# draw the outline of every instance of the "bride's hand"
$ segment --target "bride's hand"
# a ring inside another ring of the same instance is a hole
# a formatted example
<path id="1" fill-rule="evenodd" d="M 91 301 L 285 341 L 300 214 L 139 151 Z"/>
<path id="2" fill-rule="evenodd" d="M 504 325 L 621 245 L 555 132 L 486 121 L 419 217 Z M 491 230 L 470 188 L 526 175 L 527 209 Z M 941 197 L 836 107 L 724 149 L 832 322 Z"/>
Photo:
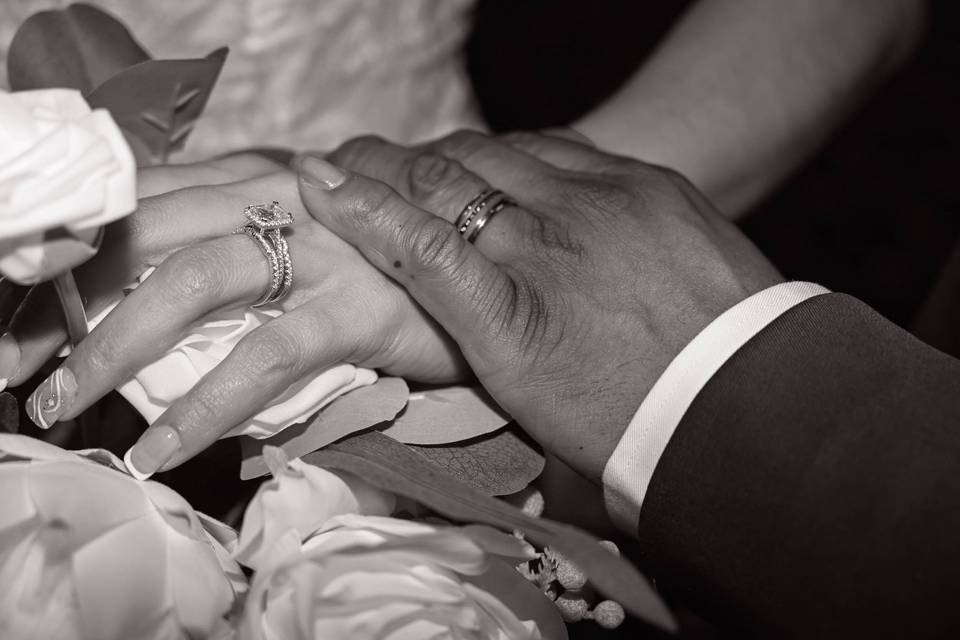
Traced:
<path id="1" fill-rule="evenodd" d="M 121 290 L 148 267 L 156 264 L 172 251 L 204 238 L 202 229 L 190 219 L 174 234 L 148 235 L 153 227 L 151 216 L 162 216 L 164 199 L 153 199 L 158 195 L 193 186 L 224 184 L 281 171 L 282 166 L 259 155 L 244 153 L 209 161 L 188 164 L 155 166 L 141 169 L 137 177 L 137 188 L 141 206 L 139 210 L 107 227 L 101 249 L 93 259 L 74 270 L 89 316 L 94 316 L 118 296 Z M 11 387 L 28 381 L 66 342 L 67 331 L 52 282 L 33 287 L 18 309 L 0 342 L 0 376 Z M 182 215 L 189 216 L 190 211 L 183 211 Z"/>
<path id="2" fill-rule="evenodd" d="M 138 258 L 125 260 L 124 265 L 157 266 L 156 271 L 118 305 L 74 350 L 41 390 L 55 393 L 55 411 L 43 414 L 43 421 L 69 419 L 171 348 L 193 324 L 221 308 L 246 306 L 258 300 L 270 286 L 269 264 L 261 248 L 249 236 L 231 234 L 243 221 L 244 206 L 276 199 L 294 215 L 295 223 L 285 231 L 295 272 L 292 291 L 279 303 L 286 313 L 252 331 L 238 343 L 230 355 L 160 416 L 132 450 L 133 465 L 143 473 L 169 468 L 195 455 L 236 425 L 247 420 L 304 375 L 344 361 L 426 381 L 451 381 L 462 376 L 464 369 L 457 349 L 399 286 L 371 266 L 360 253 L 311 218 L 300 203 L 296 175 L 286 171 L 228 184 L 187 188 L 146 199 L 135 216 L 126 248 Z M 126 278 L 138 273 L 126 267 Z"/>

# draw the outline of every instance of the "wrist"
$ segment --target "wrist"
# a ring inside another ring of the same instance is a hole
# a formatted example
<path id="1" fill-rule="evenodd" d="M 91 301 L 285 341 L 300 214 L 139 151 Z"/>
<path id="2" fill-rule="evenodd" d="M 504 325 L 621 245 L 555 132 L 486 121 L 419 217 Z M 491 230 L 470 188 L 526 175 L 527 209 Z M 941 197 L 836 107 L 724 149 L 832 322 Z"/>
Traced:
<path id="1" fill-rule="evenodd" d="M 694 337 L 669 364 L 639 405 L 607 463 L 602 476 L 608 510 L 621 527 L 629 530 L 635 522 L 658 462 L 688 408 L 696 397 L 733 354 L 786 311 L 812 297 L 829 292 L 821 286 L 803 282 L 782 282 L 757 292 L 728 309 Z"/>

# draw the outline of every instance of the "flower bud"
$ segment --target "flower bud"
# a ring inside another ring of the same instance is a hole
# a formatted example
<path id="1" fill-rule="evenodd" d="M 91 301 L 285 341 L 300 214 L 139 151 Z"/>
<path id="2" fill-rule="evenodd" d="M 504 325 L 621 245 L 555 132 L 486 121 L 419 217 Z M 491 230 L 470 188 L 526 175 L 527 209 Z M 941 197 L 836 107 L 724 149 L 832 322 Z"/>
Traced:
<path id="1" fill-rule="evenodd" d="M 614 629 L 620 626 L 625 620 L 625 613 L 621 605 L 615 601 L 605 600 L 595 606 L 589 616 L 600 626 L 606 629 Z"/>
<path id="2" fill-rule="evenodd" d="M 589 608 L 588 604 L 582 597 L 577 594 L 564 594 L 555 599 L 555 604 L 559 610 L 562 618 L 567 623 L 574 623 L 583 619 L 586 615 Z"/>

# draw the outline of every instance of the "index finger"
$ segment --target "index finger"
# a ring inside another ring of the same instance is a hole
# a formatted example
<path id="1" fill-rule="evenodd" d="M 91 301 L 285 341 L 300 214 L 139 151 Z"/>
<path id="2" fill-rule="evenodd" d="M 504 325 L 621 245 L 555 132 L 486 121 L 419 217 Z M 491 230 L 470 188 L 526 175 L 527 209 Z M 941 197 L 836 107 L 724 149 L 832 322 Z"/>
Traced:
<path id="1" fill-rule="evenodd" d="M 282 171 L 285 167 L 267 158 L 250 153 L 232 155 L 201 162 L 183 164 L 157 165 L 143 168 L 138 171 L 137 180 L 138 199 L 150 197 L 188 187 L 207 185 L 218 185 L 261 176 Z"/>

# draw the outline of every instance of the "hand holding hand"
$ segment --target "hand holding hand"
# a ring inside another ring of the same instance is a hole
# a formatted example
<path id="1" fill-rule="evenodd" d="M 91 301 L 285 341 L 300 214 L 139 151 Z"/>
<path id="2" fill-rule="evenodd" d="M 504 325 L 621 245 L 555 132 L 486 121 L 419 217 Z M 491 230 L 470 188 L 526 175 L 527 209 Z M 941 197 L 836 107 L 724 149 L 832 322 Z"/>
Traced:
<path id="1" fill-rule="evenodd" d="M 370 137 L 351 142 L 324 160 L 310 157 L 301 161 L 300 192 L 308 211 L 329 228 L 359 249 L 373 265 L 403 285 L 458 343 L 469 365 L 492 396 L 544 445 L 587 476 L 597 478 L 636 408 L 674 356 L 709 322 L 742 299 L 782 280 L 771 264 L 682 177 L 668 170 L 607 154 L 573 141 L 527 133 L 499 139 L 463 131 L 419 149 L 407 149 Z M 450 223 L 475 195 L 490 187 L 504 190 L 520 204 L 501 210 L 472 245 Z"/>

